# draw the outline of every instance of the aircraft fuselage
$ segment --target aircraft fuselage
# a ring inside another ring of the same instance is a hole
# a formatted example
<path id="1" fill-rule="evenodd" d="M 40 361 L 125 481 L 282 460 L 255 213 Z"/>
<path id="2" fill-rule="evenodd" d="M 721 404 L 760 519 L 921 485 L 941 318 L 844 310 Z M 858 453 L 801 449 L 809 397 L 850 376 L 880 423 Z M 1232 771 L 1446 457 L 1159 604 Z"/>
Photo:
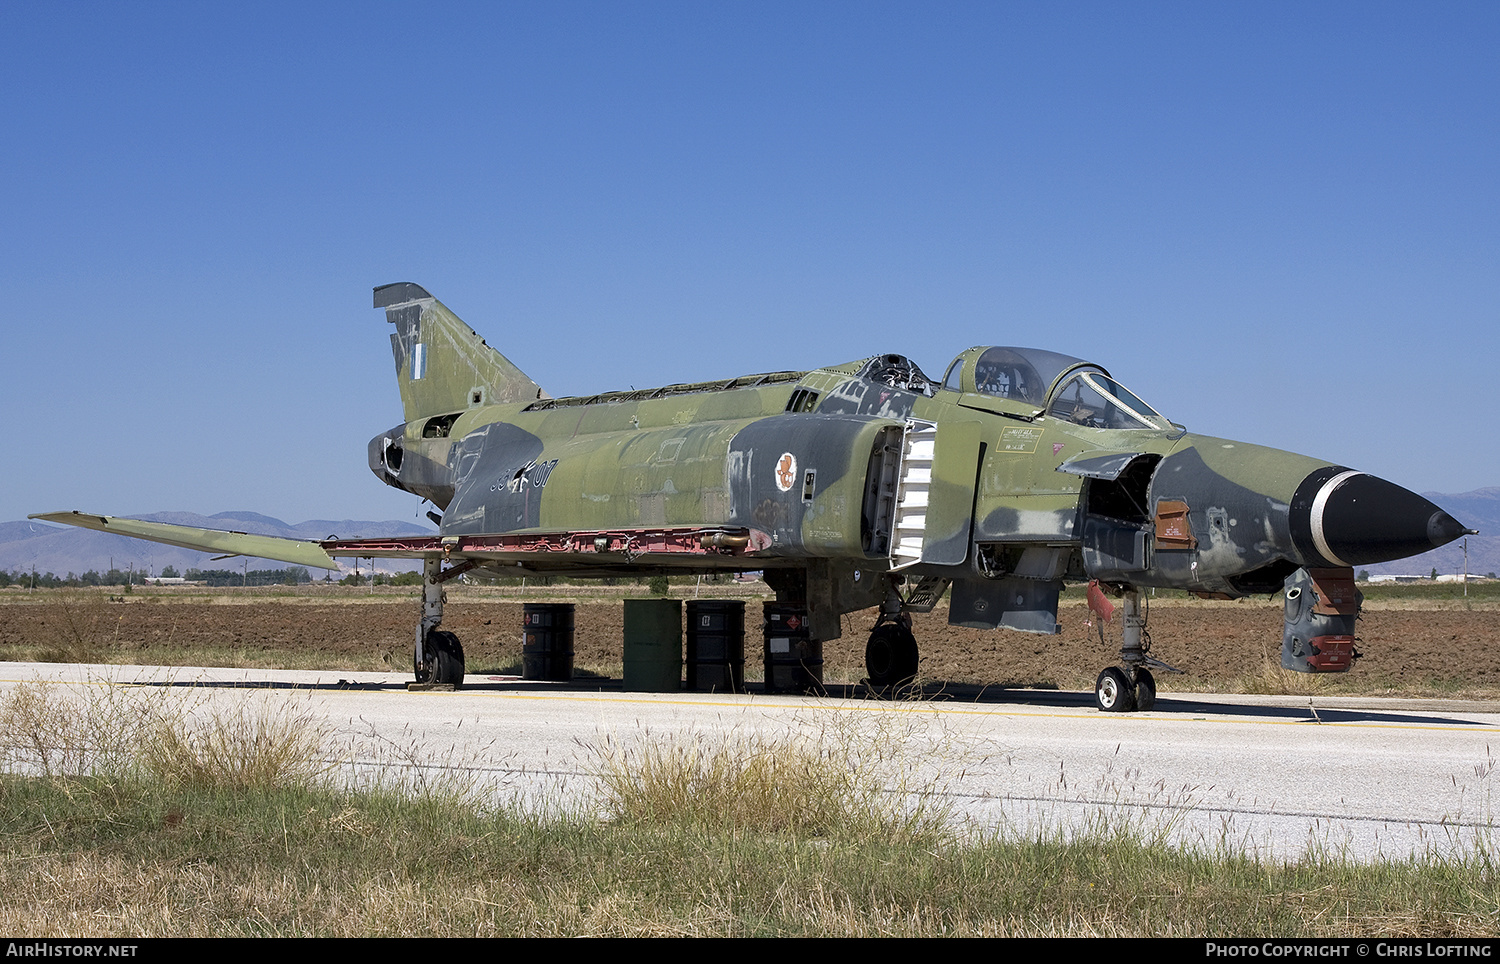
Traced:
<path id="1" fill-rule="evenodd" d="M 1463 529 L 1429 501 L 1389 483 L 1307 456 L 1183 431 L 1116 386 L 1098 366 L 1054 355 L 1059 373 L 1024 398 L 1026 377 L 1011 376 L 1012 398 L 986 390 L 979 360 L 1001 349 L 972 349 L 954 362 L 945 387 L 934 385 L 901 356 L 883 356 L 834 368 L 594 396 L 476 407 L 410 421 L 370 441 L 370 468 L 385 481 L 428 498 L 442 509 L 442 536 L 682 529 L 743 531 L 749 550 L 729 559 L 651 557 L 631 564 L 653 569 L 806 569 L 814 583 L 807 595 L 840 612 L 875 604 L 889 574 L 952 581 L 955 622 L 1054 632 L 1056 596 L 1064 577 L 1091 578 L 1112 585 L 1174 588 L 1229 597 L 1276 591 L 1299 568 L 1362 565 L 1425 550 L 1455 538 Z M 621 570 L 619 558 L 598 554 L 514 563 L 544 571 L 601 575 Z M 1094 389 L 1128 397 L 1140 416 L 1110 395 L 1107 402 Z M 1068 386 L 1078 372 L 1091 376 L 1070 396 Z"/>

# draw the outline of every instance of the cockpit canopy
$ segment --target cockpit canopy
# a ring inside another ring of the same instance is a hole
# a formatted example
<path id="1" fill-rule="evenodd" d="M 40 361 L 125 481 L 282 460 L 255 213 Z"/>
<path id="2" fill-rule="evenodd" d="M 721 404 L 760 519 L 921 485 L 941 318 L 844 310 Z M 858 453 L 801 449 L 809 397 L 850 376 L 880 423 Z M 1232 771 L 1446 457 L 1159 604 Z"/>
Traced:
<path id="1" fill-rule="evenodd" d="M 959 355 L 949 367 L 942 388 L 1006 399 L 1031 408 L 1033 412 L 1095 428 L 1172 431 L 1178 427 L 1111 378 L 1104 368 L 1078 358 L 1047 350 L 1010 347 L 975 347 Z"/>

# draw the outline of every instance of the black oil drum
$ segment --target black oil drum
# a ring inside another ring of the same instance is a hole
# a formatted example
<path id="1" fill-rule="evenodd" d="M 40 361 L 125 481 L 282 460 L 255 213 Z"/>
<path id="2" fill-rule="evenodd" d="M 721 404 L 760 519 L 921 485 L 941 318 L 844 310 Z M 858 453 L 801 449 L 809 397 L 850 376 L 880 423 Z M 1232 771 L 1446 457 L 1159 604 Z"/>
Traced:
<path id="1" fill-rule="evenodd" d="M 799 604 L 765 602 L 764 607 L 764 630 L 765 692 L 770 693 L 822 693 L 823 662 L 820 642 L 810 639 L 810 626 L 805 607 Z"/>
<path id="2" fill-rule="evenodd" d="M 571 604 L 542 604 L 528 603 L 523 605 L 522 677 L 529 680 L 570 681 L 573 674 L 575 606 Z"/>
<path id="3" fill-rule="evenodd" d="M 687 690 L 717 692 L 744 692 L 744 601 L 693 600 L 687 602 Z"/>

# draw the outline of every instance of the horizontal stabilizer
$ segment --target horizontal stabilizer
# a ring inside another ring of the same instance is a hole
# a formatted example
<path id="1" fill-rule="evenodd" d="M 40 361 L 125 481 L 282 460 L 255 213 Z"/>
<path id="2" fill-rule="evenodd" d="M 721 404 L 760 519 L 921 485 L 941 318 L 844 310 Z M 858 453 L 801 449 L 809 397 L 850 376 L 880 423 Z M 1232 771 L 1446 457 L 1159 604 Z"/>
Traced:
<path id="1" fill-rule="evenodd" d="M 299 565 L 332 570 L 339 567 L 318 543 L 233 531 L 200 528 L 83 513 L 75 510 L 31 515 L 29 518 L 101 531 L 189 549 L 274 560 Z"/>

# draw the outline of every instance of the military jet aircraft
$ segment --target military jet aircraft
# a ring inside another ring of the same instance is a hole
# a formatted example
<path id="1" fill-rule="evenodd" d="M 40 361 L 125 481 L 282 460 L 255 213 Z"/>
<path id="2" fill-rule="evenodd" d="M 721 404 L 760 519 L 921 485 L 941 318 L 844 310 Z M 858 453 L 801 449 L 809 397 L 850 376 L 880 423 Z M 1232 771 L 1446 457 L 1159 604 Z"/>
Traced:
<path id="1" fill-rule="evenodd" d="M 31 516 L 187 547 L 335 569 L 334 557 L 420 558 L 424 567 L 423 608 L 415 631 L 413 667 L 418 681 L 463 682 L 462 643 L 442 626 L 444 583 L 469 570 L 578 576 L 761 571 L 781 601 L 805 605 L 813 640 L 838 638 L 842 614 L 880 607 L 865 650 L 869 682 L 883 688 L 912 678 L 919 661 L 909 613 L 929 611 L 951 586 L 950 623 L 1052 634 L 1063 580 L 1089 581 L 1089 602 L 1101 621 L 1117 618 L 1109 596 L 1120 598 L 1120 663 L 1099 673 L 1095 696 L 1103 711 L 1146 709 L 1156 700 L 1152 669 L 1171 668 L 1151 657 L 1140 590 L 1165 586 L 1219 599 L 1286 591 L 1283 665 L 1304 672 L 1344 671 L 1356 655 L 1352 625 L 1360 602 L 1351 567 L 1402 558 L 1448 543 L 1469 530 L 1425 498 L 1380 478 L 1303 455 L 1186 432 L 1091 362 L 1054 352 L 1018 347 L 973 347 L 958 355 L 937 382 L 902 355 L 880 355 L 832 367 L 554 399 L 419 285 L 401 282 L 374 289 L 374 305 L 387 313 L 405 421 L 370 440 L 367 459 L 376 477 L 436 505 L 437 536 L 311 543 L 70 512 Z"/>

